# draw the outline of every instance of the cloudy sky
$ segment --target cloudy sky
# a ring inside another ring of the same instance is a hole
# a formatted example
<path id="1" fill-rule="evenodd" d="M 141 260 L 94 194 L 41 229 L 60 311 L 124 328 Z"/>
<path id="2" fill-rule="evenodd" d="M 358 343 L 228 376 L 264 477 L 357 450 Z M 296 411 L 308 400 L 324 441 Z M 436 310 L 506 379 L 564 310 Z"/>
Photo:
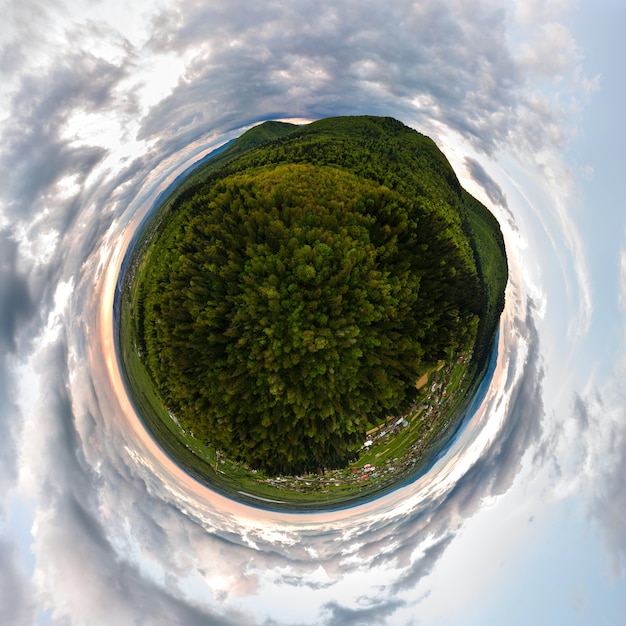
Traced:
<path id="1" fill-rule="evenodd" d="M 138 0 L 134 2 L 0 0 L 0 623 L 14 625 L 374 625 L 626 625 L 626 215 L 623 198 L 625 123 L 626 4 L 621 0 L 314 0 Z M 511 271 L 495 373 L 482 402 L 450 450 L 425 476 L 385 497 L 359 507 L 321 514 L 277 514 L 232 503 L 198 486 L 161 454 L 142 430 L 119 383 L 111 340 L 111 298 L 121 257 L 135 228 L 160 192 L 191 162 L 265 119 L 311 120 L 338 114 L 390 115 L 431 136 L 449 158 L 463 184 L 493 210 L 505 235 Z"/>

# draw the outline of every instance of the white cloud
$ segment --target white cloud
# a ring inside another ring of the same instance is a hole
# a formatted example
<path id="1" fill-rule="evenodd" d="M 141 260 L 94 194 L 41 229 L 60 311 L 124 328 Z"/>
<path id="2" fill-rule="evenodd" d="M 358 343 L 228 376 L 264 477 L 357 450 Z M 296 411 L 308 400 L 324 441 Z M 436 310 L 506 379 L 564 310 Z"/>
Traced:
<path id="1" fill-rule="evenodd" d="M 33 586 L 26 573 L 17 561 L 14 546 L 7 538 L 0 539 L 0 561 L 2 565 L 0 569 L 0 620 L 5 624 L 34 624 L 36 605 Z"/>

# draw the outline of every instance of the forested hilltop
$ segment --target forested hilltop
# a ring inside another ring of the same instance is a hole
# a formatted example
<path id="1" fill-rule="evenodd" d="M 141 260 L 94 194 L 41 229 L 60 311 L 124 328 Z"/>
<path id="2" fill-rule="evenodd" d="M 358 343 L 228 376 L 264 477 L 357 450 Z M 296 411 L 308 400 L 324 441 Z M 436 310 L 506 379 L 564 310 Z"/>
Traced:
<path id="1" fill-rule="evenodd" d="M 487 357 L 503 305 L 506 265 L 499 226 L 486 209 L 461 188 L 453 171 L 433 141 L 391 118 L 346 117 L 325 119 L 302 127 L 272 121 L 253 128 L 179 185 L 151 238 L 133 281 L 136 346 L 163 403 L 179 424 L 225 456 L 272 474 L 291 474 L 345 465 L 359 454 L 367 431 L 392 415 L 407 414 L 419 393 L 415 382 L 435 365 L 459 351 L 473 352 L 477 371 Z"/>

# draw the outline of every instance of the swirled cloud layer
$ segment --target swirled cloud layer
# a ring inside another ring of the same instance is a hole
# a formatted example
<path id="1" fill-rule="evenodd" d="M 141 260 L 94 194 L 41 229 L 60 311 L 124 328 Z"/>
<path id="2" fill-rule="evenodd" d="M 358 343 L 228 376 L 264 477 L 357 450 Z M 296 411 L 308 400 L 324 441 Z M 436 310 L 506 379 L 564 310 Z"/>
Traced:
<path id="1" fill-rule="evenodd" d="M 595 44 L 620 40 L 625 10 L 610 0 L 594 11 L 557 2 L 430 0 L 352 1 L 144 0 L 134 3 L 4 1 L 0 31 L 0 433 L 0 624 L 292 625 L 625 623 L 626 495 L 626 412 L 624 404 L 626 283 L 625 223 L 614 173 L 625 128 L 613 103 L 625 94 L 613 85 L 611 58 L 593 52 Z M 305 121 L 341 114 L 390 115 L 432 137 L 448 157 L 465 187 L 493 210 L 505 235 L 511 271 L 494 372 L 457 439 L 426 474 L 377 500 L 343 510 L 301 514 L 276 513 L 231 502 L 198 485 L 167 458 L 142 429 L 120 382 L 113 342 L 112 303 L 120 263 L 134 231 L 164 189 L 189 165 L 263 119 Z"/>

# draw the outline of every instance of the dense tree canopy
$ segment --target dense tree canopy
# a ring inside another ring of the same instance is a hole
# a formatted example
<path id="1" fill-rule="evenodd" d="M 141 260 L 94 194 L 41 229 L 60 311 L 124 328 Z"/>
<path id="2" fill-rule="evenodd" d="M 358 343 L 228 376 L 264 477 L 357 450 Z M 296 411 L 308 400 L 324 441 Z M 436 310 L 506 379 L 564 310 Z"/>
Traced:
<path id="1" fill-rule="evenodd" d="M 415 393 L 415 382 L 428 365 L 444 357 L 450 348 L 473 343 L 482 304 L 482 291 L 472 250 L 455 207 L 462 191 L 435 152 L 427 158 L 435 164 L 417 180 L 404 162 L 413 151 L 394 150 L 391 140 L 379 150 L 364 147 L 369 140 L 364 133 L 348 133 L 340 126 L 336 143 L 329 140 L 327 127 L 317 135 L 307 126 L 233 158 L 184 193 L 153 241 L 138 286 L 141 349 L 162 399 L 176 415 L 180 423 L 230 457 L 277 474 L 345 464 L 361 446 L 368 427 L 409 404 Z"/>

